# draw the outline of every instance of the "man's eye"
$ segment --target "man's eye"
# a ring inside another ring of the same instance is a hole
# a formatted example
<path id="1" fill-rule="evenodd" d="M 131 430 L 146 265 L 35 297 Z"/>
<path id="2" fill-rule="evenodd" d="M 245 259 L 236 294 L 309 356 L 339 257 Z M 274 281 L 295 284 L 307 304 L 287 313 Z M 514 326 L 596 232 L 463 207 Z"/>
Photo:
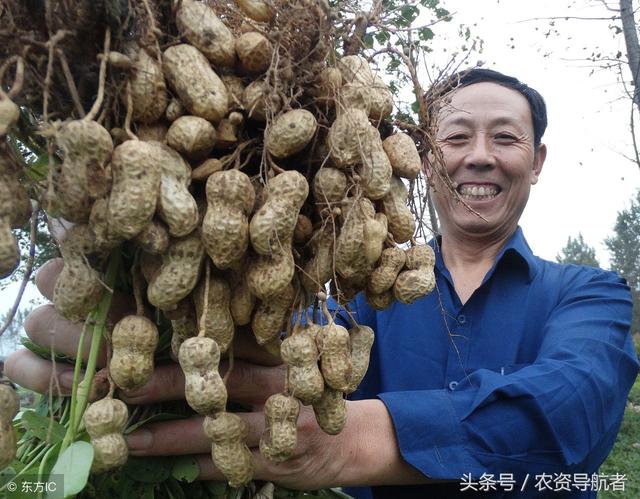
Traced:
<path id="1" fill-rule="evenodd" d="M 517 141 L 517 137 L 512 134 L 508 133 L 500 133 L 495 136 L 496 140 L 500 142 L 513 142 Z"/>
<path id="2" fill-rule="evenodd" d="M 451 142 L 460 142 L 464 141 L 468 139 L 468 136 L 464 134 L 455 134 L 446 138 L 446 141 Z"/>

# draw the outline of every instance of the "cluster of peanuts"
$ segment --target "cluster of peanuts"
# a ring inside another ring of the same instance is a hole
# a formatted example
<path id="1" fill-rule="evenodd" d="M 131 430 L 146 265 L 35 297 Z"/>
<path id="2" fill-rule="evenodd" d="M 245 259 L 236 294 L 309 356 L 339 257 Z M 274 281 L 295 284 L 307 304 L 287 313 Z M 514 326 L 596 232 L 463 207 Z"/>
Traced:
<path id="1" fill-rule="evenodd" d="M 296 446 L 296 424 L 301 404 L 312 405 L 319 427 L 331 436 L 340 432 L 346 421 L 345 395 L 355 390 L 367 371 L 374 332 L 354 322 L 349 330 L 335 322 L 326 304 L 326 290 L 343 306 L 363 290 L 370 305 L 381 311 L 396 301 L 409 304 L 432 291 L 435 284 L 432 248 L 414 243 L 415 219 L 407 204 L 407 182 L 416 178 L 422 165 L 415 144 L 408 135 L 399 131 L 383 139 L 378 126 L 394 110 L 391 90 L 360 55 L 347 55 L 317 72 L 317 80 L 287 105 L 263 77 L 279 54 L 269 36 L 269 24 L 277 21 L 278 12 L 260 0 L 236 0 L 237 7 L 257 29 L 234 33 L 206 2 L 181 0 L 174 16 L 181 39 L 160 53 L 134 44 L 107 56 L 112 69 L 129 75 L 121 95 L 131 121 L 108 130 L 90 117 L 58 124 L 54 140 L 64 159 L 54 182 L 58 214 L 73 223 L 60 247 L 65 265 L 54 289 L 54 305 L 69 320 L 83 319 L 97 304 L 104 289 L 100 271 L 110 253 L 126 242 L 137 247 L 136 271 L 143 275 L 147 302 L 172 322 L 173 334 L 171 348 L 185 375 L 186 402 L 204 417 L 204 431 L 212 441 L 212 459 L 234 487 L 251 481 L 255 465 L 245 441 L 249 427 L 238 415 L 226 412 L 227 392 L 218 368 L 221 355 L 228 353 L 235 334 L 250 328 L 258 344 L 281 357 L 287 367 L 286 392 L 270 396 L 265 405 L 266 431 L 260 443 L 261 454 L 275 463 L 290 458 Z M 152 374 L 159 329 L 139 311 L 117 322 L 111 336 L 110 377 L 119 388 L 132 389 L 144 385 Z M 125 404 L 109 397 L 90 406 L 84 418 L 95 452 L 94 471 L 98 472 L 122 465 L 128 459 L 122 431 L 128 417 Z M 224 159 L 248 145 L 261 152 L 259 166 Z M 314 302 L 321 305 L 323 321 L 307 312 Z"/>
<path id="2" fill-rule="evenodd" d="M 21 228 L 27 223 L 31 216 L 31 203 L 27 191 L 19 181 L 19 170 L 14 163 L 9 160 L 7 156 L 0 151 L 0 279 L 9 276 L 18 266 L 20 262 L 20 253 L 17 242 L 11 230 Z M 8 130 L 18 121 L 20 114 L 19 107 L 0 89 L 0 140 L 3 140 Z"/>

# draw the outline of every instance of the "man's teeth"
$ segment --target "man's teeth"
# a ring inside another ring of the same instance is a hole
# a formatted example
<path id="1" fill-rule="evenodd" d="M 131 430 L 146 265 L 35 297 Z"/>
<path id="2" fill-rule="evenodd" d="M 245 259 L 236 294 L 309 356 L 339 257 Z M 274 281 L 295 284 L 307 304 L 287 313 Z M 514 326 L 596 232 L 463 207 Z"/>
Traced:
<path id="1" fill-rule="evenodd" d="M 498 194 L 498 188 L 494 186 L 461 185 L 458 190 L 463 197 L 470 198 L 479 198 L 488 199 L 493 197 Z"/>

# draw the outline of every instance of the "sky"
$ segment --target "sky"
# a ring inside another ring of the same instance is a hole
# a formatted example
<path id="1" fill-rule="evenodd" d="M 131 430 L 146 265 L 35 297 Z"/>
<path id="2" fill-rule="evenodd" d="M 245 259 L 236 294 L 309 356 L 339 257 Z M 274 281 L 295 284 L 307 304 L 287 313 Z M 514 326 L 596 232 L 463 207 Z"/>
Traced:
<path id="1" fill-rule="evenodd" d="M 587 243 L 593 246 L 603 267 L 608 267 L 608 255 L 602 240 L 612 233 L 617 212 L 629 206 L 630 198 L 640 186 L 640 168 L 624 157 L 633 155 L 629 128 L 630 104 L 614 70 L 594 69 L 593 64 L 583 59 L 593 51 L 608 54 L 625 53 L 622 35 L 614 37 L 608 20 L 555 20 L 555 26 L 549 26 L 551 17 L 609 17 L 613 15 L 597 0 L 441 0 L 441 5 L 454 14 L 452 23 L 441 23 L 434 27 L 436 34 L 430 60 L 437 64 L 446 64 L 453 47 L 459 47 L 458 25 L 467 25 L 475 35 L 484 41 L 483 53 L 472 55 L 470 62 L 483 61 L 484 66 L 513 75 L 539 91 L 547 101 L 549 125 L 543 141 L 548 145 L 548 157 L 538 184 L 533 187 L 529 203 L 521 221 L 526 236 L 535 253 L 553 261 L 569 238 L 582 232 Z M 0 292 L 0 314 L 10 308 L 18 288 L 17 283 Z M 25 305 L 39 296 L 32 285 L 25 295 Z M 558 32 L 544 36 L 551 28 Z M 624 75 L 629 78 L 628 67 Z"/>
<path id="2" fill-rule="evenodd" d="M 528 206 L 521 220 L 522 227 L 535 253 L 544 258 L 554 260 L 566 243 L 568 237 L 582 233 L 586 242 L 595 248 L 601 265 L 608 267 L 608 253 L 603 243 L 604 238 L 612 234 L 617 213 L 628 206 L 632 196 L 640 186 L 640 168 L 625 157 L 634 156 L 629 128 L 631 104 L 618 80 L 616 70 L 596 68 L 592 62 L 585 60 L 593 51 L 606 55 L 626 52 L 622 35 L 614 36 L 610 20 L 564 20 L 564 16 L 609 18 L 614 15 L 599 0 L 441 0 L 441 5 L 454 14 L 453 22 L 435 25 L 436 37 L 432 59 L 445 61 L 458 40 L 457 31 L 459 23 L 469 26 L 473 34 L 484 41 L 482 53 L 471 56 L 469 62 L 483 61 L 483 66 L 515 76 L 541 93 L 548 105 L 549 125 L 543 141 L 548 147 L 547 159 L 538 183 L 533 187 Z M 626 66 L 624 75 L 628 80 L 630 73 Z"/>

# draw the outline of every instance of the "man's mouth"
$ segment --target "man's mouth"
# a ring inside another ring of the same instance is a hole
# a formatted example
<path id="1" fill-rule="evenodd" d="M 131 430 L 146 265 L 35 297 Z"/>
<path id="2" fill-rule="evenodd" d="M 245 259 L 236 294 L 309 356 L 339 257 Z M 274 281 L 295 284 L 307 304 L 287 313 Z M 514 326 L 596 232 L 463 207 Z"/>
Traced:
<path id="1" fill-rule="evenodd" d="M 464 183 L 457 185 L 456 189 L 463 199 L 475 201 L 492 199 L 498 195 L 501 191 L 500 187 L 495 184 L 479 184 Z"/>

